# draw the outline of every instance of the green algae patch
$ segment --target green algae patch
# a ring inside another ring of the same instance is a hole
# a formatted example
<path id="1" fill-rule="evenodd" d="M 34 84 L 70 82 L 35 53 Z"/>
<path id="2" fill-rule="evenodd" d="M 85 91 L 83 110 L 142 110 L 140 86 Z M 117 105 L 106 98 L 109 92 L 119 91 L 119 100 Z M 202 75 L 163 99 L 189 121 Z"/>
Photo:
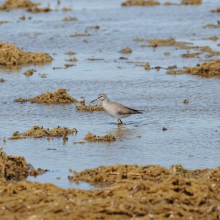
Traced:
<path id="1" fill-rule="evenodd" d="M 0 42 L 0 67 L 20 66 L 22 65 L 29 64 L 44 64 L 49 63 L 52 61 L 52 57 L 47 54 L 39 52 L 35 53 L 29 52 L 25 52 L 19 49 L 13 44 L 6 43 L 4 42 Z"/>
<path id="2" fill-rule="evenodd" d="M 23 139 L 31 137 L 32 138 L 36 138 L 49 137 L 47 138 L 54 137 L 65 137 L 68 135 L 72 134 L 77 133 L 77 132 L 76 128 L 71 129 L 64 127 L 63 128 L 58 126 L 50 130 L 48 127 L 47 129 L 39 126 L 33 126 L 33 127 L 25 132 L 21 133 L 17 131 L 13 133 L 13 135 L 8 139 L 10 140 Z"/>
<path id="3" fill-rule="evenodd" d="M 34 7 L 39 5 L 39 3 L 33 3 L 29 0 L 6 0 L 4 4 L 2 5 L 0 5 L 0 10 L 7 10 L 14 9 L 25 8 L 29 8 Z"/>
<path id="4" fill-rule="evenodd" d="M 78 101 L 69 95 L 66 91 L 66 89 L 59 89 L 53 93 L 51 93 L 48 91 L 45 93 L 41 95 L 37 96 L 33 98 L 29 98 L 29 101 L 32 103 L 37 103 L 54 104 L 64 104 L 69 103 L 78 102 Z"/>
<path id="5" fill-rule="evenodd" d="M 99 104 L 93 105 L 93 106 L 89 104 L 90 105 L 86 105 L 85 102 L 85 100 L 79 102 L 78 101 L 79 105 L 75 103 L 74 104 L 77 110 L 82 111 L 87 111 L 91 112 L 96 111 L 104 111 L 104 108 L 102 107 L 102 103 L 97 103 Z"/>
<path id="6" fill-rule="evenodd" d="M 116 139 L 113 135 L 109 134 L 102 136 L 98 136 L 91 134 L 93 133 L 87 132 L 89 133 L 85 136 L 84 140 L 88 141 L 89 142 L 94 142 L 98 141 L 111 142 L 116 140 Z"/>
<path id="7" fill-rule="evenodd" d="M 147 0 L 128 0 L 130 1 L 123 2 L 122 1 L 121 6 L 151 6 L 158 5 L 161 4 L 157 1 L 151 0 L 145 1 Z"/>
<path id="8" fill-rule="evenodd" d="M 31 164 L 27 164 L 27 163 L 24 157 L 20 156 L 9 156 L 4 152 L 1 150 L 4 148 L 0 148 L 0 179 L 4 179 L 8 181 L 13 180 L 24 180 L 29 176 L 35 176 L 43 174 L 47 170 L 43 170 L 40 168 L 37 169 L 39 170 L 34 169 L 34 168 Z"/>

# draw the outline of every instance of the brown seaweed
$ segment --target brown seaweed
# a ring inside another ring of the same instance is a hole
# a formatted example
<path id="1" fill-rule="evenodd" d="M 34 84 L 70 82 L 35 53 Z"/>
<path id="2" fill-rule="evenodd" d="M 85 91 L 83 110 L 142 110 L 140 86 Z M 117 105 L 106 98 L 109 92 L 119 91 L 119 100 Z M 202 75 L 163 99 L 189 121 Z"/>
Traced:
<path id="1" fill-rule="evenodd" d="M 37 169 L 39 170 L 34 169 L 34 167 L 26 162 L 25 158 L 21 156 L 8 156 L 4 151 L 3 153 L 3 148 L 0 148 L 0 179 L 2 179 L 2 178 L 8 181 L 11 180 L 24 180 L 29 176 L 35 176 L 43 174 L 47 170 L 43 170 L 40 168 Z"/>
<path id="2" fill-rule="evenodd" d="M 48 127 L 47 129 L 39 126 L 33 126 L 33 127 L 25 132 L 21 133 L 18 131 L 14 132 L 10 138 L 8 139 L 10 140 L 23 139 L 31 137 L 34 138 L 51 137 L 66 137 L 66 135 L 68 135 L 72 134 L 77 133 L 77 132 L 76 128 L 71 129 L 64 127 L 63 128 L 58 126 L 50 130 Z"/>
<path id="3" fill-rule="evenodd" d="M 115 141 L 116 138 L 112 135 L 110 134 L 102 136 L 98 136 L 91 134 L 93 133 L 88 132 L 84 139 L 85 140 L 89 142 L 94 142 L 99 141 L 110 142 Z"/>

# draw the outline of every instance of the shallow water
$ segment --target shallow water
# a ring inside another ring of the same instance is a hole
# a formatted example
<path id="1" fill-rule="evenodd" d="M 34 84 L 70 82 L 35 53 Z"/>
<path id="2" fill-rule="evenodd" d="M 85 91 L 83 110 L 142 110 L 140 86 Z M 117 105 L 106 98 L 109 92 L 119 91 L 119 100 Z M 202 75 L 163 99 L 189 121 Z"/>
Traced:
<path id="1" fill-rule="evenodd" d="M 12 43 L 26 51 L 39 51 L 49 53 L 54 59 L 51 64 L 43 66 L 30 66 L 17 70 L 0 69 L 0 78 L 6 79 L 5 83 L 0 83 L 1 114 L 0 138 L 11 136 L 14 131 L 23 132 L 35 125 L 51 128 L 59 125 L 78 129 L 78 134 L 69 137 L 68 141 L 64 144 L 62 139 L 54 138 L 53 140 L 41 139 L 7 140 L 4 149 L 7 154 L 24 156 L 35 168 L 39 167 L 51 170 L 43 175 L 29 180 L 54 183 L 62 187 L 72 187 L 90 188 L 87 184 L 70 184 L 67 178 L 70 169 L 79 171 L 103 165 L 111 165 L 119 163 L 146 165 L 147 164 L 159 164 L 168 168 L 173 164 L 181 164 L 188 169 L 192 169 L 219 166 L 220 143 L 219 102 L 219 79 L 215 78 L 209 79 L 186 75 L 175 76 L 166 74 L 166 69 L 145 71 L 143 67 L 125 61 L 149 62 L 151 67 L 158 66 L 165 67 L 176 64 L 178 67 L 191 66 L 204 62 L 194 58 L 182 58 L 181 54 L 188 52 L 175 47 L 161 47 L 154 49 L 150 47 L 139 47 L 143 44 L 149 45 L 148 41 L 140 42 L 132 41 L 135 37 L 148 39 L 173 37 L 178 41 L 190 42 L 198 46 L 205 45 L 219 51 L 218 42 L 203 39 L 219 34 L 219 29 L 201 28 L 208 23 L 217 23 L 219 13 L 211 13 L 210 10 L 219 7 L 218 0 L 204 0 L 201 6 L 166 6 L 162 5 L 153 7 L 121 7 L 119 1 L 63 1 L 60 6 L 55 5 L 55 1 L 49 1 L 52 9 L 60 9 L 47 13 L 30 13 L 20 10 L 0 13 L 0 19 L 12 22 L 0 25 L 1 41 Z M 76 111 L 74 104 L 62 105 L 43 105 L 26 103 L 22 104 L 13 102 L 18 97 L 24 98 L 36 96 L 47 91 L 53 92 L 60 88 L 66 88 L 71 96 L 79 100 L 84 96 L 87 103 L 96 98 L 99 93 L 106 93 L 110 99 L 130 107 L 144 110 L 144 114 L 132 116 L 123 120 L 126 125 L 118 127 L 115 119 L 110 117 L 104 112 L 80 112 Z M 94 143 L 72 144 L 83 140 L 88 132 L 98 135 L 104 135 L 108 133 L 115 135 L 116 141 L 112 143 Z M 64 60 L 74 57 L 78 58 L 75 66 L 65 69 L 53 69 L 53 67 L 62 67 L 69 62 Z M 88 37 L 69 37 L 70 34 L 85 33 L 85 31 L 93 35 Z M 125 47 L 129 47 L 134 51 L 130 54 L 122 54 L 118 51 Z M 31 68 L 38 70 L 30 77 L 25 77 L 24 72 Z M 63 22 L 63 18 L 68 16 L 77 17 L 78 21 Z M 60 10 L 63 6 L 74 8 L 69 12 L 64 12 Z M 17 22 L 21 16 L 32 17 L 33 19 Z M 74 56 L 65 55 L 70 50 L 77 52 Z M 89 61 L 88 58 L 103 58 L 104 60 Z M 46 79 L 40 78 L 39 73 L 48 74 Z M 88 28 L 99 24 L 100 29 L 96 30 Z M 182 103 L 185 99 L 189 100 L 189 104 Z M 129 60 L 121 60 L 120 57 L 127 57 Z M 46 149 L 56 147 L 56 151 Z M 170 56 L 163 55 L 168 51 Z M 163 131 L 163 126 L 169 130 Z"/>

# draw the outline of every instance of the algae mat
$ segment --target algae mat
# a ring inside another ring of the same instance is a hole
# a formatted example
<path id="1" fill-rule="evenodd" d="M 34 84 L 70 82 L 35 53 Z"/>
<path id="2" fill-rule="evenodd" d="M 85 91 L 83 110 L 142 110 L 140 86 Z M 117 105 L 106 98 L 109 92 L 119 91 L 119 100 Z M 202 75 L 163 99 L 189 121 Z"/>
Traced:
<path id="1" fill-rule="evenodd" d="M 9 181 L 20 180 L 24 180 L 29 176 L 35 176 L 40 175 L 46 172 L 48 170 L 44 170 L 40 168 L 39 168 L 36 170 L 31 164 L 27 164 L 27 163 L 24 157 L 20 156 L 9 156 L 4 152 L 1 150 L 4 148 L 0 148 L 0 179 L 3 179 Z"/>
<path id="2" fill-rule="evenodd" d="M 63 189 L 49 183 L 45 184 L 26 182 L 18 182 L 10 183 L 0 179 L 0 211 L 1 219 L 101 219 L 219 219 L 220 215 L 220 186 L 219 181 L 220 173 L 219 168 L 212 169 L 188 171 L 179 166 L 173 166 L 170 170 L 156 165 L 143 166 L 131 165 L 117 165 L 115 166 L 97 168 L 93 170 L 85 170 L 80 174 L 90 173 L 96 178 L 97 174 L 117 176 L 110 184 L 108 188 L 102 188 L 94 190 Z M 142 178 L 143 171 L 148 178 Z M 106 180 L 102 178 L 101 182 L 104 183 Z M 128 176 L 134 176 L 129 179 Z M 212 178 L 214 174 L 215 178 Z"/>

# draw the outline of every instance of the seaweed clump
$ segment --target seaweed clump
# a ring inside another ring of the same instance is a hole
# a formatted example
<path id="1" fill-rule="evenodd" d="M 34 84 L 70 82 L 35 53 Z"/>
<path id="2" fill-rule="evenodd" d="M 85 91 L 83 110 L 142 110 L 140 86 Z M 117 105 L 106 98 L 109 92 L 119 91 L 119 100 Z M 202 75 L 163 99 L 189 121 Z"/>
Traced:
<path id="1" fill-rule="evenodd" d="M 84 140 L 91 142 L 100 141 L 110 142 L 115 141 L 116 138 L 112 135 L 110 134 L 103 136 L 98 136 L 91 134 L 93 133 L 87 132 L 89 133 L 85 136 Z"/>
<path id="2" fill-rule="evenodd" d="M 65 127 L 63 128 L 59 127 L 59 126 L 54 128 L 51 130 L 48 128 L 46 129 L 42 127 L 38 126 L 33 126 L 33 127 L 25 132 L 21 133 L 17 132 L 19 131 L 14 132 L 12 136 L 8 139 L 11 140 L 20 139 L 24 139 L 30 137 L 34 138 L 51 137 L 64 137 L 67 135 L 75 133 L 73 132 L 77 133 L 77 132 L 76 128 L 70 129 Z"/>
<path id="3" fill-rule="evenodd" d="M 153 39 L 149 40 L 150 43 L 152 47 L 163 46 L 182 46 L 188 44 L 185 42 L 179 42 L 175 41 L 175 39 L 171 37 L 172 38 L 164 39 Z"/>
<path id="4" fill-rule="evenodd" d="M 0 5 L 0 10 L 8 10 L 12 9 L 25 8 L 29 8 L 34 7 L 39 5 L 39 3 L 33 3 L 29 0 L 6 0 L 4 4 L 2 5 Z"/>
<path id="5" fill-rule="evenodd" d="M 34 69 L 30 69 L 28 70 L 24 73 L 26 77 L 27 75 L 27 77 L 33 75 L 34 71 L 35 72 L 37 71 Z"/>
<path id="6" fill-rule="evenodd" d="M 220 59 L 219 59 L 212 61 L 207 63 L 207 62 L 202 63 L 200 66 L 192 67 L 193 68 L 187 67 L 185 68 L 184 73 L 195 75 L 201 76 L 204 77 L 213 77 L 220 76 Z"/>
<path id="7" fill-rule="evenodd" d="M 182 0 L 181 5 L 200 5 L 202 2 L 202 0 Z"/>
<path id="8" fill-rule="evenodd" d="M 34 169 L 34 168 L 31 164 L 27 164 L 27 163 L 24 157 L 20 156 L 9 156 L 4 152 L 1 150 L 4 148 L 0 148 L 0 179 L 2 179 L 2 178 L 8 181 L 11 180 L 24 180 L 29 176 L 35 176 L 43 174 L 47 170 L 43 170 L 40 168 L 37 169 L 39 170 Z"/>
<path id="9" fill-rule="evenodd" d="M 220 59 L 218 59 L 210 62 L 205 62 L 201 64 L 191 68 L 192 67 L 184 67 L 184 70 L 177 69 L 177 67 L 172 69 L 168 69 L 167 74 L 174 74 L 172 75 L 181 74 L 185 74 L 183 73 L 195 75 L 208 78 L 213 77 L 220 77 Z"/>
<path id="10" fill-rule="evenodd" d="M 208 53 L 206 56 L 206 57 L 219 56 L 220 54 L 220 52 L 216 51 L 214 51 L 208 46 L 192 46 L 187 45 L 190 43 L 184 42 L 179 42 L 174 39 L 174 38 L 171 37 L 167 39 L 153 39 L 149 40 L 151 46 L 155 48 L 161 46 L 176 46 L 182 48 L 180 49 L 191 50 L 189 49 L 200 50 L 198 51 Z M 189 55 L 183 55 L 186 57 L 195 57 L 199 58 L 199 53 L 195 54 Z M 217 39 L 217 38 L 218 37 L 214 36 L 208 39 L 214 40 Z M 219 26 L 220 28 L 220 23 Z"/>
<path id="11" fill-rule="evenodd" d="M 121 6 L 138 6 L 136 5 L 141 6 L 150 6 L 157 5 L 161 4 L 157 1 L 151 0 L 145 1 L 147 0 L 128 0 L 130 1 L 123 2 L 122 1 Z"/>
<path id="12" fill-rule="evenodd" d="M 69 103 L 78 102 L 78 101 L 69 95 L 66 91 L 66 89 L 59 89 L 53 93 L 51 93 L 48 91 L 45 93 L 41 95 L 37 96 L 33 98 L 29 98 L 29 101 L 32 103 L 39 103 L 52 104 L 56 104 L 63 103 L 61 104 Z"/>
<path id="13" fill-rule="evenodd" d="M 96 111 L 104 111 L 104 109 L 101 105 L 103 104 L 101 102 L 97 104 L 92 106 L 93 105 L 88 104 L 90 105 L 86 105 L 85 103 L 85 100 L 79 102 L 80 105 L 77 105 L 75 102 L 74 104 L 77 109 L 78 110 L 83 111 L 87 111 L 91 112 Z"/>
<path id="14" fill-rule="evenodd" d="M 44 184 L 28 182 L 17 182 L 9 183 L 0 179 L 0 209 L 1 219 L 68 219 L 106 219 L 110 220 L 129 219 L 214 219 L 218 219 L 220 214 L 219 204 L 220 202 L 220 186 L 219 182 L 220 176 L 220 166 L 214 169 L 194 170 L 186 170 L 180 165 L 174 166 L 169 170 L 158 165 L 149 165 L 145 166 L 131 165 L 118 165 L 112 166 L 104 166 L 93 169 L 85 170 L 76 174 L 77 175 L 76 182 L 87 176 L 86 181 L 96 185 L 100 183 L 107 183 L 108 187 L 88 190 L 76 189 L 72 188 L 66 189 L 61 188 L 49 183 Z"/>
<path id="15" fill-rule="evenodd" d="M 48 7 L 43 8 L 35 7 L 30 7 L 26 10 L 29 12 L 34 13 L 45 12 L 49 12 L 52 10 Z"/>
<path id="16" fill-rule="evenodd" d="M 220 7 L 217 8 L 212 10 L 210 11 L 212 12 L 220 12 Z"/>
<path id="17" fill-rule="evenodd" d="M 18 66 L 26 64 L 42 64 L 49 63 L 52 61 L 52 57 L 47 54 L 40 52 L 35 53 L 29 52 L 25 52 L 19 49 L 13 44 L 6 43 L 4 42 L 0 42 L 0 66 Z"/>
<path id="18" fill-rule="evenodd" d="M 170 171 L 158 165 L 137 166 L 139 165 L 136 164 L 130 165 L 124 164 L 116 164 L 118 165 L 108 166 L 102 166 L 92 169 L 87 169 L 83 171 L 79 172 L 75 171 L 71 169 L 69 171 L 75 174 L 73 175 L 75 176 L 69 176 L 69 181 L 75 182 L 82 181 L 93 184 L 112 184 L 117 182 L 121 180 L 129 181 L 130 180 L 144 180 L 161 182 L 169 177 L 170 173 Z"/>
<path id="19" fill-rule="evenodd" d="M 130 48 L 126 47 L 126 48 L 121 49 L 120 52 L 123 53 L 132 53 L 132 50 Z"/>
<path id="20" fill-rule="evenodd" d="M 48 12 L 52 10 L 49 7 L 41 8 L 36 7 L 41 4 L 39 3 L 33 3 L 29 0 L 6 0 L 4 4 L 2 5 L 0 5 L 0 10 L 7 10 L 7 11 L 12 9 L 25 8 L 26 8 L 28 12 L 33 12 L 31 13 L 40 12 Z"/>
<path id="21" fill-rule="evenodd" d="M 204 28 L 208 28 L 206 27 L 213 28 L 220 28 L 220 23 L 216 24 L 207 24 L 202 27 Z"/>

